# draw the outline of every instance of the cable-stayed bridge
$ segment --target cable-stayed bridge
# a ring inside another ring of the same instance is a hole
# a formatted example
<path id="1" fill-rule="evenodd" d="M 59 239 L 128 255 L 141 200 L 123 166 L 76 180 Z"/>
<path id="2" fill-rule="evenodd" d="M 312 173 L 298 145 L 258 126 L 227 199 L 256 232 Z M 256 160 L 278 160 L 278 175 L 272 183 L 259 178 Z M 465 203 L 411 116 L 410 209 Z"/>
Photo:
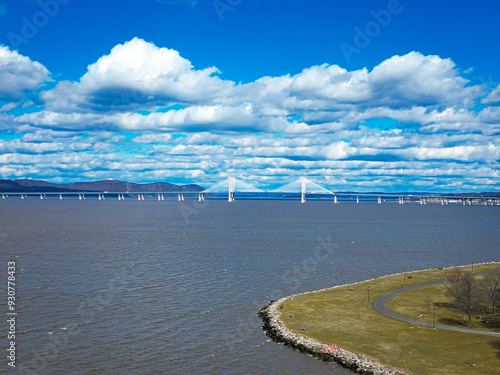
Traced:
<path id="1" fill-rule="evenodd" d="M 366 201 L 375 202 L 381 204 L 387 200 L 396 201 L 400 204 L 415 202 L 424 205 L 428 203 L 439 203 L 446 206 L 451 203 L 465 205 L 473 205 L 500 206 L 500 197 L 496 196 L 487 197 L 480 195 L 475 196 L 470 194 L 464 195 L 422 194 L 374 193 L 346 193 L 334 192 L 304 177 L 298 179 L 273 190 L 263 190 L 247 182 L 229 175 L 226 180 L 221 181 L 200 192 L 173 191 L 159 192 L 135 192 L 131 191 L 113 192 L 38 192 L 2 193 L 0 198 L 5 199 L 12 197 L 20 197 L 21 199 L 38 198 L 43 200 L 49 197 L 56 198 L 63 200 L 70 197 L 76 197 L 80 200 L 84 200 L 89 197 L 105 200 L 106 198 L 117 199 L 121 201 L 131 198 L 140 201 L 153 198 L 163 202 L 166 196 L 177 196 L 177 200 L 181 202 L 185 200 L 185 196 L 193 197 L 199 201 L 204 201 L 206 195 L 212 198 L 216 198 L 227 194 L 227 202 L 235 202 L 237 194 L 243 197 L 250 197 L 255 199 L 266 197 L 274 198 L 300 196 L 300 202 L 305 204 L 307 195 L 317 198 L 327 199 L 330 195 L 334 203 L 340 203 L 340 196 L 347 201 L 353 201 L 355 196 L 355 202 Z"/>
<path id="2" fill-rule="evenodd" d="M 203 193 L 210 193 L 221 194 L 228 193 L 228 202 L 235 202 L 235 192 L 244 193 L 264 193 L 266 192 L 248 183 L 236 178 L 232 176 L 229 176 L 227 181 L 222 181 L 216 184 L 215 184 L 203 191 Z"/>
<path id="3" fill-rule="evenodd" d="M 292 193 L 300 192 L 301 196 L 301 203 L 306 203 L 306 194 L 325 195 L 331 195 L 335 196 L 335 200 L 337 203 L 335 193 L 315 183 L 304 177 L 302 177 L 295 181 L 285 185 L 279 188 L 272 190 L 271 193 Z"/>

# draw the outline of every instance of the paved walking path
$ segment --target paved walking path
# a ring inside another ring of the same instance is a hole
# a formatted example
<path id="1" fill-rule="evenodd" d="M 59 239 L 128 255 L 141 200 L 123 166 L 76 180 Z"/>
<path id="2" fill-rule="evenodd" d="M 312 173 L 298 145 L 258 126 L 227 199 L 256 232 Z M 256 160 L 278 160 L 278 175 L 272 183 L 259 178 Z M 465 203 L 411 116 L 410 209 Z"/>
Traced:
<path id="1" fill-rule="evenodd" d="M 396 296 L 408 291 L 428 286 L 439 284 L 447 281 L 447 279 L 444 279 L 435 281 L 413 286 L 396 290 L 383 295 L 374 301 L 373 307 L 376 311 L 386 316 L 402 321 L 413 324 L 432 328 L 434 327 L 433 323 L 425 322 L 403 316 L 395 313 L 388 308 L 388 302 Z M 500 333 L 456 327 L 446 325 L 436 324 L 434 328 L 444 329 L 459 332 L 469 333 L 482 335 L 496 337 L 500 337 Z"/>

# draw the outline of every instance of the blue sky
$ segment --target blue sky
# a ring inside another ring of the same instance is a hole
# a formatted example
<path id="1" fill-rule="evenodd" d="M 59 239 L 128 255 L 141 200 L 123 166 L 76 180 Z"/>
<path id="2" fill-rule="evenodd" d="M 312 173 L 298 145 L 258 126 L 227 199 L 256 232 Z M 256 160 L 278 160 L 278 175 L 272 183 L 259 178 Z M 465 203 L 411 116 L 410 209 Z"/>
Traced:
<path id="1" fill-rule="evenodd" d="M 99 0 L 0 1 L 0 178 L 39 178 L 55 182 L 95 180 L 110 178 L 139 182 L 198 183 L 207 187 L 231 174 L 266 190 L 305 176 L 333 190 L 499 191 L 500 185 L 500 85 L 500 28 L 497 21 L 500 3 L 486 0 L 479 6 L 467 1 L 441 2 L 422 0 L 359 1 L 197 0 Z"/>

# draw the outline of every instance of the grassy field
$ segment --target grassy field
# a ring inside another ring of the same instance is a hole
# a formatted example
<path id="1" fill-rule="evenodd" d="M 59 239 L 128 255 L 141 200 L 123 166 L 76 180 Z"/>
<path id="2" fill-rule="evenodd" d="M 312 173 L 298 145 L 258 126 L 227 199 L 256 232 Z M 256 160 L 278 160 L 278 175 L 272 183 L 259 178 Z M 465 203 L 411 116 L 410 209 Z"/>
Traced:
<path id="1" fill-rule="evenodd" d="M 432 323 L 434 318 L 433 308 L 436 310 L 435 324 L 441 324 L 458 327 L 467 328 L 468 316 L 454 310 L 450 304 L 449 298 L 447 292 L 446 284 L 439 284 L 441 285 L 430 286 L 406 292 L 392 299 L 388 305 L 391 310 L 401 315 L 427 322 Z M 498 323 L 500 320 L 500 311 L 494 315 L 483 313 L 480 314 L 481 319 L 478 319 L 479 313 L 474 313 L 472 319 L 473 329 L 496 332 L 500 332 L 500 326 Z M 493 323 L 488 325 L 484 323 L 484 319 L 490 319 Z M 474 277 L 479 280 L 483 278 L 483 275 Z"/>
<path id="2" fill-rule="evenodd" d="M 420 284 L 444 278 L 444 271 L 435 269 L 410 273 L 403 275 L 389 276 L 374 280 L 312 293 L 303 294 L 286 300 L 283 304 L 281 319 L 288 328 L 298 334 L 302 334 L 321 341 L 331 343 L 351 351 L 367 355 L 388 366 L 404 369 L 414 374 L 428 375 L 433 374 L 500 374 L 500 338 L 495 338 L 423 327 L 402 322 L 386 317 L 374 311 L 371 304 L 378 297 L 390 291 L 403 287 L 403 282 L 408 286 Z M 423 319 L 432 319 L 432 313 L 427 314 L 427 304 L 432 303 L 448 303 L 442 298 L 441 286 L 437 286 L 435 290 L 427 289 L 418 296 L 406 298 L 406 293 L 399 296 L 400 300 L 388 306 L 403 315 L 415 318 L 419 312 Z M 499 267 L 499 263 L 486 265 L 474 265 L 474 273 Z M 436 320 L 440 323 L 444 323 L 439 316 L 440 307 Z M 368 285 L 370 289 L 370 302 L 368 302 Z M 302 326 L 308 327 L 306 332 L 301 331 Z M 461 269 L 470 271 L 470 266 Z"/>

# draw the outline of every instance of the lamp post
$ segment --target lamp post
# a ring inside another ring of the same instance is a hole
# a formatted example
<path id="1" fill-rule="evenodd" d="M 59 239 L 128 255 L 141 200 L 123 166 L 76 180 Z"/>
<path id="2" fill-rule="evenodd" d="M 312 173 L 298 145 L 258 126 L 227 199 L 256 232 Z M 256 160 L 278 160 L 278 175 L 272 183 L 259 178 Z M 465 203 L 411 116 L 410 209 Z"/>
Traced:
<path id="1" fill-rule="evenodd" d="M 437 309 L 433 308 L 433 327 L 435 330 L 435 316 L 436 310 Z"/>
<path id="2" fill-rule="evenodd" d="M 369 303 L 370 301 L 370 288 L 368 285 L 367 290 L 367 299 Z"/>

